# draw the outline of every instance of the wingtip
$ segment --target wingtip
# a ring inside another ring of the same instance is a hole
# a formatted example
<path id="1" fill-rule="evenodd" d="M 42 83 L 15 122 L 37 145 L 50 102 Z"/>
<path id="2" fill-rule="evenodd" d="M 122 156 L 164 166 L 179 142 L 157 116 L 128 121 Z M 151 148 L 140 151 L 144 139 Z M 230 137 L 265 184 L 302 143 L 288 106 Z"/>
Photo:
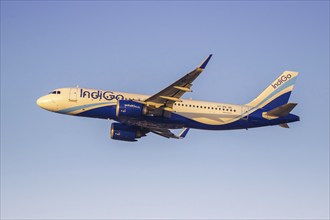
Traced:
<path id="1" fill-rule="evenodd" d="M 214 54 L 210 54 L 200 65 L 199 68 L 201 69 L 205 69 L 206 66 L 213 55 Z"/>
<path id="2" fill-rule="evenodd" d="M 181 133 L 180 133 L 178 137 L 180 138 L 178 139 L 182 139 L 185 138 L 185 137 L 187 134 L 190 128 L 184 128 Z"/>

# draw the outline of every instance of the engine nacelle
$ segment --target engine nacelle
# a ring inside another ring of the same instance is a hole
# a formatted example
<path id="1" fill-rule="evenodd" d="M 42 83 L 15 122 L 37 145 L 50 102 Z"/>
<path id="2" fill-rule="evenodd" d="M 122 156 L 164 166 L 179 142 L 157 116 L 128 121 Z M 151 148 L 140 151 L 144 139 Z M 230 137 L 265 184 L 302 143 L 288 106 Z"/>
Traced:
<path id="1" fill-rule="evenodd" d="M 127 117 L 138 118 L 142 116 L 147 114 L 147 108 L 141 103 L 136 102 L 131 100 L 118 100 L 118 102 L 116 108 L 116 116 L 119 117 Z"/>
<path id="2" fill-rule="evenodd" d="M 135 126 L 132 126 L 119 123 L 112 123 L 110 131 L 110 135 L 111 139 L 126 141 L 137 141 L 136 138 L 141 138 L 142 136 L 146 136 L 146 134 L 147 132 Z"/>

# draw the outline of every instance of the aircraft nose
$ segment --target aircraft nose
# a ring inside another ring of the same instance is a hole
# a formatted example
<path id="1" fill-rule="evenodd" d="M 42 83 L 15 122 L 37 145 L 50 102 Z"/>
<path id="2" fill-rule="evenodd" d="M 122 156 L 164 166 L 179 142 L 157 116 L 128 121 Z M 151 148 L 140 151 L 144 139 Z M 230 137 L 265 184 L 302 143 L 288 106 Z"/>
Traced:
<path id="1" fill-rule="evenodd" d="M 38 98 L 36 102 L 39 107 L 44 108 L 45 108 L 45 106 L 47 102 L 47 99 L 46 101 L 44 97 L 39 97 L 41 98 Z"/>
<path id="2" fill-rule="evenodd" d="M 42 103 L 42 98 L 38 98 L 36 102 L 39 107 L 41 107 Z"/>
<path id="3" fill-rule="evenodd" d="M 43 96 L 43 97 L 38 98 L 36 102 L 38 106 L 42 108 L 47 110 L 52 111 L 56 110 L 55 107 L 56 109 L 56 104 L 54 100 L 50 99 L 47 97 Z"/>

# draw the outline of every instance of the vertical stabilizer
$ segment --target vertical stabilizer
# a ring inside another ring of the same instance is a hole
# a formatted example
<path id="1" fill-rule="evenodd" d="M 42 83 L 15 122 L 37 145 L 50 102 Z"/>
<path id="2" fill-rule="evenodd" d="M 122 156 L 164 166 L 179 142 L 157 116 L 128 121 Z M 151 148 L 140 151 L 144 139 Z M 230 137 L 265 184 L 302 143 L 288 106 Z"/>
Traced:
<path id="1" fill-rule="evenodd" d="M 267 110 L 270 110 L 288 103 L 291 93 L 294 87 L 294 84 L 299 73 L 297 72 L 289 71 L 285 71 L 273 82 L 257 97 L 252 101 L 245 105 L 252 107 L 263 108 Z"/>

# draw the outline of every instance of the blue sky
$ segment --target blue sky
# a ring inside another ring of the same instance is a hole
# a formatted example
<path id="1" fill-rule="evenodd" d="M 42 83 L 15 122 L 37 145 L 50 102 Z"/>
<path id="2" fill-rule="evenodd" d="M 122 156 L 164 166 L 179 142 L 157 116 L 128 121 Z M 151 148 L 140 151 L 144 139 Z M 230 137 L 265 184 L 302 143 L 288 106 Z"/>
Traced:
<path id="1" fill-rule="evenodd" d="M 160 218 L 267 219 L 329 219 L 329 1 L 233 1 L 183 1 L 141 2 L 97 1 L 1 1 L 1 219 L 62 219 Z M 191 130 L 185 140 L 170 140 L 151 134 L 135 143 L 120 142 L 109 139 L 110 121 L 64 116 L 39 109 L 34 100 L 56 88 L 75 86 L 150 94 L 154 94 L 194 68 L 210 53 L 214 54 L 205 71 L 194 83 L 193 92 L 184 96 L 188 98 L 242 104 L 249 102 L 286 69 L 301 72 L 290 101 L 300 103 L 293 111 L 302 118 L 300 122 L 292 124 L 290 129 L 273 127 L 236 131 L 207 131 Z"/>

